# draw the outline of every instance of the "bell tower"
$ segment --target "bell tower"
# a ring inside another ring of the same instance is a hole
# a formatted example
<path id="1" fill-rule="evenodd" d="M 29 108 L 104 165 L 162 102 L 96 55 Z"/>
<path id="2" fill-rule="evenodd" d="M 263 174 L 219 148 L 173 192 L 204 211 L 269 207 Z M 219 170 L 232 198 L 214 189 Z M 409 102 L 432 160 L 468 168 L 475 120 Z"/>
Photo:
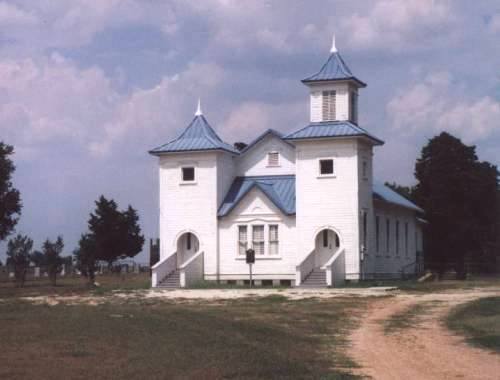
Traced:
<path id="1" fill-rule="evenodd" d="M 358 123 L 358 92 L 360 88 L 366 87 L 365 83 L 355 77 L 341 56 L 337 49 L 335 41 L 335 36 L 333 36 L 332 46 L 330 50 L 330 56 L 319 72 L 301 81 L 310 88 L 310 122 L 315 123 L 343 121 L 349 121 L 357 125 Z"/>

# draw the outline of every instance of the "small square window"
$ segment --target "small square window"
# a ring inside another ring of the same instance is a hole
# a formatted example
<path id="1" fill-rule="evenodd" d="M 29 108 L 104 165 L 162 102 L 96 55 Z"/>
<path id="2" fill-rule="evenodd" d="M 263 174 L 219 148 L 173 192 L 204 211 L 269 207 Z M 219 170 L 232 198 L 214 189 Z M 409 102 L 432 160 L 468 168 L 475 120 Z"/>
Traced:
<path id="1" fill-rule="evenodd" d="M 182 180 L 186 182 L 193 181 L 195 180 L 195 168 L 193 167 L 183 167 L 182 170 Z"/>
<path id="2" fill-rule="evenodd" d="M 333 159 L 324 159 L 326 160 L 321 160 L 319 161 L 320 169 L 320 174 L 323 175 L 333 175 L 334 171 L 334 166 Z"/>
<path id="3" fill-rule="evenodd" d="M 279 152 L 269 152 L 268 155 L 268 166 L 279 166 Z"/>

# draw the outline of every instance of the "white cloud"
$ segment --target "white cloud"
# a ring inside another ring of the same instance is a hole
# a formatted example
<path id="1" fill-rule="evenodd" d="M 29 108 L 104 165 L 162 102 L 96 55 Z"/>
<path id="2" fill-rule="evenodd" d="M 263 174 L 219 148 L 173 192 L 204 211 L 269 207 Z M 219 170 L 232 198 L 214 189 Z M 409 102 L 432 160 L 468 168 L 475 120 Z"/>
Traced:
<path id="1" fill-rule="evenodd" d="M 211 93 L 223 80 L 223 71 L 216 64 L 191 64 L 182 72 L 170 78 L 164 77 L 159 84 L 149 89 L 136 89 L 126 94 L 119 93 L 111 81 L 100 68 L 80 69 L 71 61 L 54 52 L 50 57 L 36 61 L 32 59 L 0 61 L 0 129 L 4 138 L 16 145 L 19 153 L 28 152 L 31 157 L 37 151 L 43 152 L 43 148 L 60 144 L 72 144 L 96 156 L 108 156 L 115 146 L 159 134 L 167 139 L 176 129 L 185 126 L 187 120 L 180 120 L 185 109 L 194 110 L 196 99 L 200 93 Z"/>
<path id="2" fill-rule="evenodd" d="M 349 45 L 353 48 L 366 49 L 412 50 L 416 48 L 422 48 L 424 43 L 431 43 L 442 33 L 450 34 L 449 26 L 456 19 L 450 2 L 445 0 L 410 0 L 406 1 L 394 0 L 377 1 L 367 14 L 354 13 L 340 21 L 340 28 L 342 32 L 349 40 Z"/>
<path id="3" fill-rule="evenodd" d="M 489 96 L 483 96 L 476 98 L 468 95 L 467 87 L 463 84 L 454 82 L 449 73 L 442 72 L 429 75 L 421 81 L 401 91 L 389 101 L 386 108 L 391 128 L 400 135 L 408 137 L 430 133 L 436 133 L 443 130 L 456 134 L 468 143 L 474 143 L 483 141 L 494 136 L 500 136 L 500 128 L 498 124 L 500 117 L 500 102 Z"/>
<path id="4" fill-rule="evenodd" d="M 500 33 L 500 12 L 498 12 L 493 15 L 487 24 L 488 28 L 491 33 Z"/>
<path id="5" fill-rule="evenodd" d="M 283 131 L 283 127 L 290 129 L 298 128 L 302 119 L 306 107 L 306 103 L 286 103 L 272 104 L 255 101 L 248 101 L 240 104 L 231 111 L 223 123 L 221 134 L 229 139 L 247 142 L 248 143 L 264 131 L 271 128 Z"/>
<path id="6" fill-rule="evenodd" d="M 38 24 L 38 19 L 32 14 L 14 5 L 4 2 L 0 2 L 0 24 L 3 28 L 10 27 L 21 27 L 32 26 Z"/>

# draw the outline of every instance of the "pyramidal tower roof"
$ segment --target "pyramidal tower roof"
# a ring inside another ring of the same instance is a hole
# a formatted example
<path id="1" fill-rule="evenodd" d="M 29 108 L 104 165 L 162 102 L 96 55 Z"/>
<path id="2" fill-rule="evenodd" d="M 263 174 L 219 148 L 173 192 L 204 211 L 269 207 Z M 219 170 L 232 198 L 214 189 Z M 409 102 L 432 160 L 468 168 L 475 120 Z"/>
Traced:
<path id="1" fill-rule="evenodd" d="M 335 81 L 355 81 L 359 87 L 366 87 L 366 84 L 353 75 L 353 74 L 341 56 L 336 47 L 335 36 L 333 36 L 332 46 L 330 52 L 330 56 L 326 62 L 317 73 L 302 80 L 303 84 L 309 84 L 318 82 Z"/>
<path id="2" fill-rule="evenodd" d="M 149 153 L 155 155 L 159 155 L 167 153 L 198 151 L 221 150 L 236 154 L 240 153 L 231 145 L 225 142 L 220 138 L 209 124 L 202 113 L 200 101 L 198 101 L 198 106 L 194 118 L 191 122 L 185 129 L 180 136 L 173 140 L 150 151 Z"/>

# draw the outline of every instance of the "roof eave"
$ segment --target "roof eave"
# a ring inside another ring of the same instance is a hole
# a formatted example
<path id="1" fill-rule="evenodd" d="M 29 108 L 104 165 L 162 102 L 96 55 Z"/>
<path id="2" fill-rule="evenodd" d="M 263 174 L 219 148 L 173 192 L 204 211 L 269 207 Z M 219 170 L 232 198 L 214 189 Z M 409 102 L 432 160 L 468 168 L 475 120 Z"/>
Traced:
<path id="1" fill-rule="evenodd" d="M 364 138 L 375 143 L 374 145 L 380 146 L 385 144 L 385 142 L 376 138 L 375 137 L 364 134 L 352 134 L 354 135 L 338 136 L 329 136 L 307 137 L 285 137 L 284 140 L 295 141 L 306 141 L 334 139 L 345 139 L 360 138 Z"/>
<path id="2" fill-rule="evenodd" d="M 185 150 L 163 151 L 150 150 L 148 153 L 155 156 L 160 156 L 173 154 L 190 153 L 194 153 L 213 152 L 217 152 L 217 151 L 229 153 L 236 155 L 240 155 L 240 152 L 234 151 L 228 150 L 230 149 L 218 148 L 215 148 L 211 149 L 201 149 Z"/>
<path id="3" fill-rule="evenodd" d="M 330 82 L 334 83 L 343 82 L 354 82 L 359 86 L 357 87 L 364 88 L 368 85 L 364 82 L 355 77 L 338 78 L 322 79 L 309 79 L 312 77 L 301 80 L 302 83 L 306 85 L 315 84 L 315 83 L 322 84 Z"/>

